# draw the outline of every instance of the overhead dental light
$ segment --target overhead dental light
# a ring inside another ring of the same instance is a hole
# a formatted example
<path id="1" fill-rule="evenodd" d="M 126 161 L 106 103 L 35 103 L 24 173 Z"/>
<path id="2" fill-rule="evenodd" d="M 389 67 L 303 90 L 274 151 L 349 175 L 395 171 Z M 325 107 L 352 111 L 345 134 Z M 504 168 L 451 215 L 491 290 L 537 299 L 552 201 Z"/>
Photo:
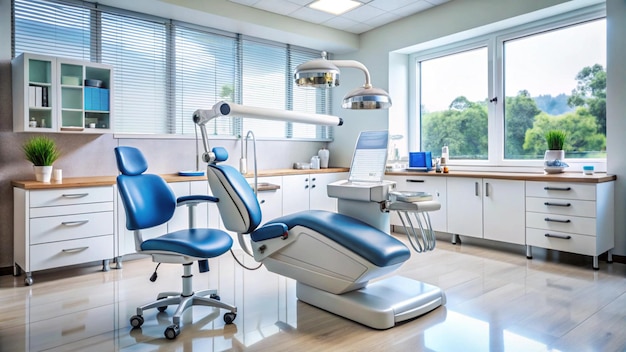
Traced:
<path id="1" fill-rule="evenodd" d="M 321 58 L 311 60 L 297 66 L 294 75 L 295 83 L 301 87 L 330 88 L 339 85 L 339 78 L 340 72 L 339 67 L 356 68 L 364 72 L 365 76 L 365 84 L 361 87 L 354 89 L 345 95 L 342 102 L 342 108 L 351 109 L 388 109 L 392 104 L 390 96 L 385 90 L 378 88 L 372 86 L 368 69 L 360 62 L 353 60 L 327 60 L 327 52 L 322 52 Z"/>

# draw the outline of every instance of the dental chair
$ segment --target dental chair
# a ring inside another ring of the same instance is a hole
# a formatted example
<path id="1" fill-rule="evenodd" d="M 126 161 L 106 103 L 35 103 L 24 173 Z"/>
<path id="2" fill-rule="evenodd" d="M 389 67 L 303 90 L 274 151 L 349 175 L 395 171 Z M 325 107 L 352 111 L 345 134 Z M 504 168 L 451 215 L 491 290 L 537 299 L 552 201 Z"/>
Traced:
<path id="1" fill-rule="evenodd" d="M 130 323 L 133 328 L 139 328 L 144 323 L 143 312 L 148 309 L 157 308 L 161 313 L 170 305 L 179 305 L 172 319 L 172 325 L 168 326 L 164 332 L 165 338 L 174 339 L 180 332 L 180 317 L 186 309 L 196 305 L 220 308 L 228 310 L 223 317 L 226 324 L 231 324 L 236 317 L 237 307 L 221 302 L 216 290 L 205 290 L 194 292 L 192 286 L 192 264 L 197 260 L 200 272 L 209 271 L 208 258 L 214 258 L 230 250 L 233 240 L 226 232 L 216 229 L 194 228 L 194 209 L 197 204 L 204 202 L 219 202 L 217 198 L 205 195 L 181 197 L 177 199 L 165 181 L 157 175 L 144 174 L 148 167 L 146 160 L 138 149 L 131 147 L 116 147 L 115 152 L 118 168 L 121 174 L 117 178 L 117 184 L 126 215 L 126 227 L 134 232 L 135 245 L 137 253 L 151 255 L 153 262 L 179 264 L 183 264 L 182 292 L 168 292 L 158 293 L 156 301 L 137 307 L 137 314 L 130 318 Z M 143 239 L 142 230 L 163 224 L 171 219 L 177 206 L 189 206 L 189 229 L 180 230 L 149 239 Z M 156 280 L 156 269 L 150 281 Z"/>
<path id="2" fill-rule="evenodd" d="M 324 211 L 311 210 L 288 215 L 270 221 L 260 228 L 262 215 L 255 193 L 241 174 L 231 166 L 218 164 L 228 159 L 228 154 L 224 148 L 212 148 L 213 161 L 208 164 L 207 175 L 209 184 L 214 195 L 220 199 L 217 205 L 226 229 L 236 232 L 242 248 L 270 271 L 296 280 L 296 295 L 299 300 L 376 329 L 389 329 L 397 323 L 417 317 L 445 304 L 445 294 L 437 287 L 400 276 L 381 277 L 392 273 L 411 257 L 410 250 L 399 240 L 364 222 L 342 214 Z M 243 235 L 249 235 L 250 241 L 246 240 Z"/>

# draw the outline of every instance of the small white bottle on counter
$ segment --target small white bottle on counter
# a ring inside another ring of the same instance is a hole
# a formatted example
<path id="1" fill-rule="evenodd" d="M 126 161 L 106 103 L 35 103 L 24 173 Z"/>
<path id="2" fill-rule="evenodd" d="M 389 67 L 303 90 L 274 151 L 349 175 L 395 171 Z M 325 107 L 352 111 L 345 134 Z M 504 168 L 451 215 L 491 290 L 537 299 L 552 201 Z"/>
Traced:
<path id="1" fill-rule="evenodd" d="M 320 169 L 320 160 L 319 156 L 316 155 L 312 157 L 310 161 L 310 168 L 313 169 Z"/>

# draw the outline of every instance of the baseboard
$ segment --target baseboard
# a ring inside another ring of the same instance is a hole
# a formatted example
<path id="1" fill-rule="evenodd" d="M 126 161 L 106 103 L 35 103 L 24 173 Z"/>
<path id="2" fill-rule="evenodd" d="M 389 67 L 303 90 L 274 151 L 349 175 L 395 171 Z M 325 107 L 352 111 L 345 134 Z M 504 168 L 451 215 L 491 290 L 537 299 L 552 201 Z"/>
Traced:
<path id="1" fill-rule="evenodd" d="M 13 267 L 11 266 L 7 267 L 0 267 L 0 276 L 11 275 L 13 275 Z"/>

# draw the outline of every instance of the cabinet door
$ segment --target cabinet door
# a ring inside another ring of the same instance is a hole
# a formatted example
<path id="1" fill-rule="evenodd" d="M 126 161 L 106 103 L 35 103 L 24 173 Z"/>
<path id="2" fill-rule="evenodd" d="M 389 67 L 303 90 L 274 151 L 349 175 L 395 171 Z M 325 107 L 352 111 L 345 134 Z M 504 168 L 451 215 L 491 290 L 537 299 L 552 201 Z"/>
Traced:
<path id="1" fill-rule="evenodd" d="M 337 199 L 335 198 L 328 197 L 327 187 L 329 183 L 343 179 L 347 179 L 348 175 L 347 173 L 325 173 L 321 174 L 312 174 L 310 180 L 310 199 L 309 203 L 310 209 L 323 210 L 334 212 L 337 212 Z"/>
<path id="2" fill-rule="evenodd" d="M 282 199 L 283 195 L 282 184 L 282 177 L 278 176 L 273 177 L 262 177 L 257 180 L 259 185 L 266 183 L 279 186 L 279 189 L 259 191 L 257 197 L 262 213 L 262 220 L 261 225 L 282 215 Z M 248 182 L 253 183 L 253 179 L 248 179 Z"/>
<path id="3" fill-rule="evenodd" d="M 433 230 L 443 232 L 447 232 L 447 213 L 446 184 L 446 178 L 438 176 L 425 176 L 417 175 L 415 176 L 386 176 L 385 179 L 396 182 L 396 189 L 399 191 L 405 191 L 426 192 L 432 194 L 434 199 L 437 199 L 441 204 L 441 210 L 428 213 L 432 224 Z M 391 212 L 391 224 L 397 226 L 403 226 L 396 212 Z"/>
<path id="4" fill-rule="evenodd" d="M 15 132 L 53 132 L 57 130 L 56 119 L 57 103 L 55 82 L 57 66 L 55 57 L 29 54 L 25 53 L 17 57 L 12 61 L 13 109 L 13 127 Z"/>
<path id="5" fill-rule="evenodd" d="M 294 213 L 301 211 L 308 210 L 309 206 L 310 191 L 309 193 L 311 176 L 312 175 L 295 175 L 283 176 L 283 198 L 282 202 L 283 206 L 283 215 Z"/>
<path id="6" fill-rule="evenodd" d="M 483 202 L 483 214 L 484 238 L 494 240 L 518 244 L 525 244 L 525 181 L 509 180 L 483 179 L 483 186 L 484 193 Z"/>
<path id="7" fill-rule="evenodd" d="M 482 182 L 482 178 L 473 178 L 447 177 L 447 228 L 449 233 L 481 238 L 483 237 L 483 215 L 482 211 L 483 207 L 482 200 L 483 195 Z"/>

